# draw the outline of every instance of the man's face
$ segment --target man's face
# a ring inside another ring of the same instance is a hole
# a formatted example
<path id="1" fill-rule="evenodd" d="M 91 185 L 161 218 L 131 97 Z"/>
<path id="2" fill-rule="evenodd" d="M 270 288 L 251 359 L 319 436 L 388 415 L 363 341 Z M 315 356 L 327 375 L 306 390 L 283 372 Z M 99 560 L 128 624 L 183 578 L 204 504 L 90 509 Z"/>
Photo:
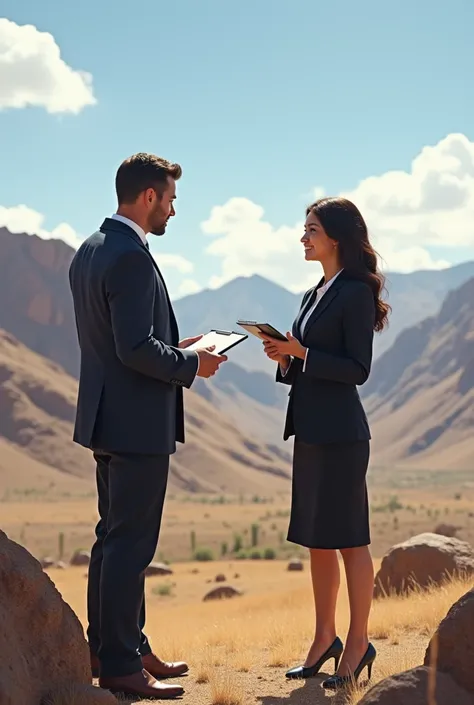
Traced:
<path id="1" fill-rule="evenodd" d="M 168 175 L 166 189 L 160 194 L 153 191 L 153 196 L 149 207 L 148 224 L 148 232 L 155 235 L 160 236 L 165 234 L 168 220 L 175 215 L 174 202 L 176 198 L 176 181 Z"/>

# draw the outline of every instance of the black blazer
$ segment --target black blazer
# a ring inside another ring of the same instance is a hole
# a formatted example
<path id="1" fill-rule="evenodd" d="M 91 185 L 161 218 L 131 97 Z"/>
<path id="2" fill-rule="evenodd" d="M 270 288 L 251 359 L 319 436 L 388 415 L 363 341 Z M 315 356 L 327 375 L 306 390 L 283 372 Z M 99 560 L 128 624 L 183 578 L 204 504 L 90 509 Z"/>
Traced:
<path id="1" fill-rule="evenodd" d="M 375 316 L 375 306 L 373 294 L 368 285 L 351 277 L 343 270 L 321 299 L 306 325 L 302 339 L 300 333 L 300 324 L 316 299 L 316 292 L 323 281 L 305 293 L 298 316 L 293 325 L 293 334 L 308 350 L 305 369 L 303 360 L 295 358 L 284 376 L 278 368 L 277 381 L 291 385 L 284 435 L 285 440 L 294 434 L 298 440 L 311 444 L 370 440 L 370 433 L 368 423 L 356 386 L 364 384 L 368 378 L 371 366 Z"/>
<path id="2" fill-rule="evenodd" d="M 183 387 L 192 386 L 198 367 L 198 359 L 195 352 L 178 349 L 179 335 L 176 321 L 165 283 L 153 257 L 132 228 L 114 219 L 106 219 L 100 229 L 81 245 L 71 263 L 69 274 L 81 355 L 80 377 L 74 440 L 83 446 L 108 451 L 150 454 L 172 454 L 176 448 L 176 441 L 184 441 Z"/>

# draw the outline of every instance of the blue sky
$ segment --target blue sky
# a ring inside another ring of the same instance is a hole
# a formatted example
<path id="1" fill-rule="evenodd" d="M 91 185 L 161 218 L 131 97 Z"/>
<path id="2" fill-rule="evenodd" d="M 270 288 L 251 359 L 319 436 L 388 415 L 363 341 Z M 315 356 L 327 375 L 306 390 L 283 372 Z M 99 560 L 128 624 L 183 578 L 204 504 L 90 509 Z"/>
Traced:
<path id="1" fill-rule="evenodd" d="M 181 163 L 185 172 L 178 191 L 178 214 L 166 238 L 152 241 L 155 254 L 181 255 L 189 264 L 165 267 L 174 294 L 257 271 L 295 289 L 312 276 L 301 268 L 298 234 L 305 206 L 315 192 L 350 193 L 370 210 L 369 224 L 380 242 L 379 248 L 391 269 L 435 267 L 469 258 L 474 242 L 473 225 L 468 222 L 474 203 L 474 94 L 472 90 L 474 2 L 467 0 L 434 3 L 423 0 L 388 3 L 372 0 L 325 2 L 314 0 L 239 0 L 185 0 L 175 3 L 145 0 L 136 5 L 126 1 L 2 0 L 2 15 L 17 25 L 29 24 L 52 35 L 68 67 L 90 73 L 96 105 L 87 105 L 77 113 L 49 113 L 45 106 L 6 107 L 0 113 L 0 146 L 2 157 L 0 208 L 10 209 L 22 204 L 45 215 L 44 229 L 50 231 L 64 221 L 83 237 L 91 233 L 115 207 L 113 185 L 115 170 L 123 158 L 136 151 L 154 152 Z M 463 196 L 454 214 L 437 210 L 446 168 Z M 412 162 L 428 144 L 435 152 L 421 159 L 418 176 L 411 174 L 411 181 L 381 177 L 391 171 L 405 172 L 409 179 Z M 423 206 L 420 194 L 436 181 L 437 186 Z M 386 206 L 393 194 L 397 201 L 397 213 Z M 443 167 L 454 155 L 462 165 Z M 369 177 L 378 177 L 371 193 Z"/>

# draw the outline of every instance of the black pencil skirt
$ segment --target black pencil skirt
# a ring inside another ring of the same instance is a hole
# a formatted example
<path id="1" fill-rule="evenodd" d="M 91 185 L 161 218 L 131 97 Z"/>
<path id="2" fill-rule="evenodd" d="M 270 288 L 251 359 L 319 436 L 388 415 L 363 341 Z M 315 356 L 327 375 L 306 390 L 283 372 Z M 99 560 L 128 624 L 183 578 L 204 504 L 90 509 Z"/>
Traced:
<path id="1" fill-rule="evenodd" d="M 312 445 L 296 440 L 294 445 L 291 513 L 288 534 L 288 541 L 310 548 L 321 549 L 340 549 L 370 545 L 369 509 L 366 480 L 370 451 L 370 441 L 363 441 Z"/>

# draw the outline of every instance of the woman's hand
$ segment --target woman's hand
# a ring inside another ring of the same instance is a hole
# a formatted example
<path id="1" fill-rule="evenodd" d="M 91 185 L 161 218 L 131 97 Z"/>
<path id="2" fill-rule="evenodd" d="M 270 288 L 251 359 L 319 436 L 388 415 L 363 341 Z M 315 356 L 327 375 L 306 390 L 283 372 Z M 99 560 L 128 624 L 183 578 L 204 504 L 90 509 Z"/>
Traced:
<path id="1" fill-rule="evenodd" d="M 306 349 L 289 331 L 286 335 L 288 341 L 282 341 L 262 335 L 264 342 L 264 350 L 268 357 L 273 360 L 276 361 L 284 367 L 288 366 L 289 362 L 289 358 L 294 357 L 304 359 L 306 354 Z"/>
<path id="2" fill-rule="evenodd" d="M 284 369 L 288 367 L 290 363 L 290 357 L 288 356 L 279 354 L 273 347 L 273 342 L 269 340 L 265 340 L 263 343 L 264 351 L 268 358 L 276 362 Z"/>

